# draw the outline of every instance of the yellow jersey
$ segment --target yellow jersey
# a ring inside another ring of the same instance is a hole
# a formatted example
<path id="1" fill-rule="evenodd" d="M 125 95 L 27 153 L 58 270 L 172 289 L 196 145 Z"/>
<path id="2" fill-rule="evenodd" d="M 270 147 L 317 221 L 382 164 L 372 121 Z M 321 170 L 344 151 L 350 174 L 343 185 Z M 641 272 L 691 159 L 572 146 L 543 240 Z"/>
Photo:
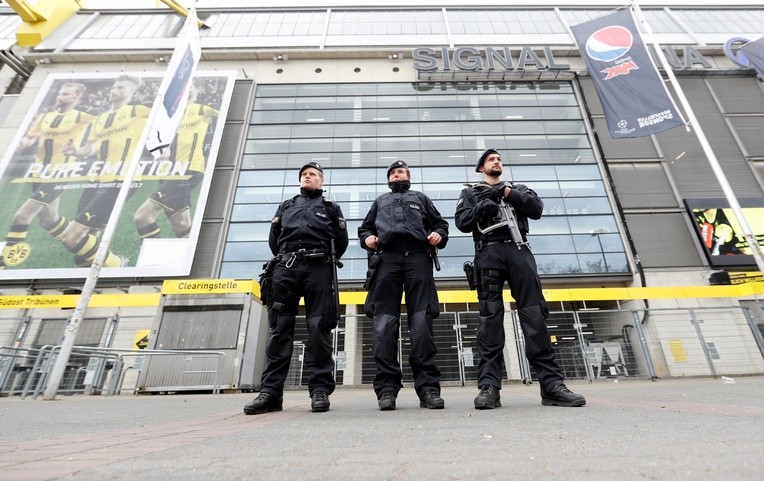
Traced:
<path id="1" fill-rule="evenodd" d="M 78 110 L 71 110 L 64 113 L 53 111 L 40 114 L 35 120 L 27 133 L 27 137 L 38 139 L 38 148 L 35 162 L 45 164 L 62 164 L 71 159 L 61 152 L 63 145 L 69 141 L 76 142 L 80 140 L 86 127 L 94 120 L 94 116 Z"/>
<path id="2" fill-rule="evenodd" d="M 181 162 L 188 163 L 189 170 L 204 173 L 206 164 L 204 156 L 204 139 L 210 123 L 212 119 L 219 116 L 219 111 L 207 106 L 197 103 L 192 103 L 187 105 L 183 118 L 179 126 L 178 133 L 174 142 L 175 162 Z"/>
<path id="3" fill-rule="evenodd" d="M 95 145 L 95 151 L 99 160 L 106 162 L 111 165 L 130 160 L 142 134 L 151 110 L 149 107 L 141 105 L 125 105 L 115 110 L 111 110 L 100 114 L 92 124 L 89 130 L 87 140 Z"/>

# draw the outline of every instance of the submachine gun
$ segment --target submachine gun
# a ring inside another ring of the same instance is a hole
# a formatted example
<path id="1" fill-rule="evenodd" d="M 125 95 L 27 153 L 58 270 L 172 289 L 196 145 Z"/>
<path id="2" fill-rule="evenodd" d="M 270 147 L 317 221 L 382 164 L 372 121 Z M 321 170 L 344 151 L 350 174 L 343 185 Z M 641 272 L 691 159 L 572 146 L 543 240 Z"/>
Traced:
<path id="1" fill-rule="evenodd" d="M 492 224 L 482 229 L 479 223 L 477 227 L 481 234 L 487 234 L 497 229 L 504 227 L 508 228 L 513 242 L 519 250 L 523 245 L 527 245 L 527 241 L 524 240 L 518 226 L 517 216 L 513 207 L 505 202 L 503 196 L 499 196 L 498 206 L 499 210 L 497 215 L 493 217 Z M 496 189 L 497 185 L 490 185 L 483 183 L 465 183 L 464 185 L 472 188 L 478 191 L 485 189 Z M 512 188 L 511 182 L 503 182 L 502 187 L 508 187 Z"/>

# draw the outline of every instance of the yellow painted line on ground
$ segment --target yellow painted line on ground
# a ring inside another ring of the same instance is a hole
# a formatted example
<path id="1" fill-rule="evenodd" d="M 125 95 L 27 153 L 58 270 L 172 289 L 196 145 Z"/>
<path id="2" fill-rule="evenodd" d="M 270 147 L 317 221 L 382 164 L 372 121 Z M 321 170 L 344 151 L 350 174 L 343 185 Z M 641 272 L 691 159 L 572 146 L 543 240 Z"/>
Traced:
<path id="1" fill-rule="evenodd" d="M 729 286 L 686 286 L 631 288 L 620 287 L 598 288 L 544 289 L 544 296 L 548 302 L 614 300 L 622 301 L 646 299 L 716 298 L 742 298 L 764 294 L 764 282 L 756 282 Z M 89 304 L 89 308 L 104 307 L 150 307 L 159 305 L 163 294 L 183 295 L 251 293 L 259 297 L 259 284 L 253 280 L 210 279 L 210 280 L 165 281 L 161 293 L 109 294 L 93 294 Z M 22 296 L 0 296 L 0 309 L 49 308 L 75 308 L 80 295 L 24 295 Z M 477 295 L 475 291 L 465 290 L 443 290 L 438 293 L 440 303 L 477 303 Z M 349 292 L 340 292 L 340 303 L 344 305 L 361 305 L 366 301 L 367 292 Z M 509 290 L 504 290 L 504 298 L 507 302 L 512 300 Z"/>

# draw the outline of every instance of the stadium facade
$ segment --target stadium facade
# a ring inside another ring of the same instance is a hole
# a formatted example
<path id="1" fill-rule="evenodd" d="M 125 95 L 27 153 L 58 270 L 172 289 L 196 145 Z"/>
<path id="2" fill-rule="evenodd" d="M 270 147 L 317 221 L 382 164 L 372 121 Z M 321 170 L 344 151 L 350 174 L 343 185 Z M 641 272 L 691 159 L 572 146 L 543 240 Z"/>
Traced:
<path id="1" fill-rule="evenodd" d="M 440 363 L 447 381 L 469 382 L 475 375 L 476 296 L 467 287 L 461 265 L 473 256 L 473 241 L 452 224 L 456 201 L 463 184 L 479 180 L 473 168 L 478 154 L 490 146 L 502 152 L 511 178 L 529 185 L 545 200 L 545 216 L 531 225 L 530 239 L 551 308 L 550 331 L 567 377 L 596 379 L 608 375 L 656 377 L 764 373 L 764 308 L 759 271 L 695 133 L 682 127 L 638 139 L 611 139 L 595 88 L 569 27 L 604 15 L 621 5 L 578 1 L 560 7 L 542 2 L 508 6 L 491 3 L 352 7 L 339 2 L 284 2 L 275 8 L 221 7 L 200 2 L 202 60 L 198 68 L 200 119 L 205 106 L 215 112 L 196 134 L 202 159 L 199 186 L 191 192 L 187 232 L 162 213 L 154 222 L 158 235 L 149 238 L 138 220 L 143 201 L 173 172 L 173 164 L 143 163 L 138 186 L 125 207 L 111 251 L 121 263 L 105 268 L 76 344 L 104 348 L 204 349 L 226 351 L 224 388 L 257 388 L 265 321 L 253 279 L 270 256 L 267 239 L 272 214 L 279 203 L 297 192 L 297 169 L 311 160 L 325 166 L 327 196 L 342 206 L 352 241 L 339 271 L 344 319 L 335 335 L 339 383 L 366 384 L 373 378 L 370 323 L 362 314 L 366 253 L 359 247 L 356 230 L 375 197 L 387 190 L 384 172 L 391 162 L 404 159 L 412 169 L 413 187 L 428 194 L 451 225 L 451 241 L 440 254 L 441 270 L 436 274 L 443 314 L 436 324 Z M 37 118 L 54 109 L 66 85 L 83 85 L 78 110 L 97 119 L 113 100 L 113 86 L 124 77 L 141 79 L 129 105 L 150 104 L 184 19 L 168 9 L 79 10 L 34 46 L 19 47 L 15 33 L 23 20 L 6 6 L 0 10 L 2 66 L 2 205 L 0 241 L 13 248 L 19 210 L 41 179 L 63 192 L 57 205 L 62 215 L 77 219 L 88 191 L 96 191 L 119 177 L 95 156 L 78 158 L 78 175 L 40 167 L 41 143 L 33 129 Z M 764 9 L 753 2 L 716 6 L 646 2 L 642 9 L 760 242 L 764 233 L 764 92 L 761 79 L 739 57 L 737 47 L 762 36 Z M 26 350 L 59 343 L 77 292 L 87 275 L 86 242 L 70 247 L 42 217 L 32 221 L 15 251 L 29 257 L 5 262 L 0 274 L 0 345 Z M 508 302 L 506 365 L 509 379 L 530 379 L 515 318 Z M 135 367 L 141 389 L 165 391 L 209 386 L 209 379 L 163 381 Z M 74 387 L 89 372 L 86 361 L 72 363 L 67 380 Z M 302 383 L 299 322 L 292 384 Z M 90 224 L 82 239 L 98 238 L 99 226 Z M 714 237 L 705 230 L 725 223 L 727 231 Z M 196 373 L 211 371 L 205 360 Z"/>

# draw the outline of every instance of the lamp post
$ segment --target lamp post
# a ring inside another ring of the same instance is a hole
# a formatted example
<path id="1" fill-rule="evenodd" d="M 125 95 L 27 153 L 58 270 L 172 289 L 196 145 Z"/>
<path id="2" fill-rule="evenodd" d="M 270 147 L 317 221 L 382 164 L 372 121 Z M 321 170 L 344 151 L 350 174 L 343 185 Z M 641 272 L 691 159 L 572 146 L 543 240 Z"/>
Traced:
<path id="1" fill-rule="evenodd" d="M 601 234 L 606 234 L 610 232 L 608 229 L 600 228 L 590 231 L 590 235 L 597 238 L 598 243 L 600 248 L 605 268 L 605 272 L 609 272 L 609 269 L 603 247 L 600 237 Z"/>

